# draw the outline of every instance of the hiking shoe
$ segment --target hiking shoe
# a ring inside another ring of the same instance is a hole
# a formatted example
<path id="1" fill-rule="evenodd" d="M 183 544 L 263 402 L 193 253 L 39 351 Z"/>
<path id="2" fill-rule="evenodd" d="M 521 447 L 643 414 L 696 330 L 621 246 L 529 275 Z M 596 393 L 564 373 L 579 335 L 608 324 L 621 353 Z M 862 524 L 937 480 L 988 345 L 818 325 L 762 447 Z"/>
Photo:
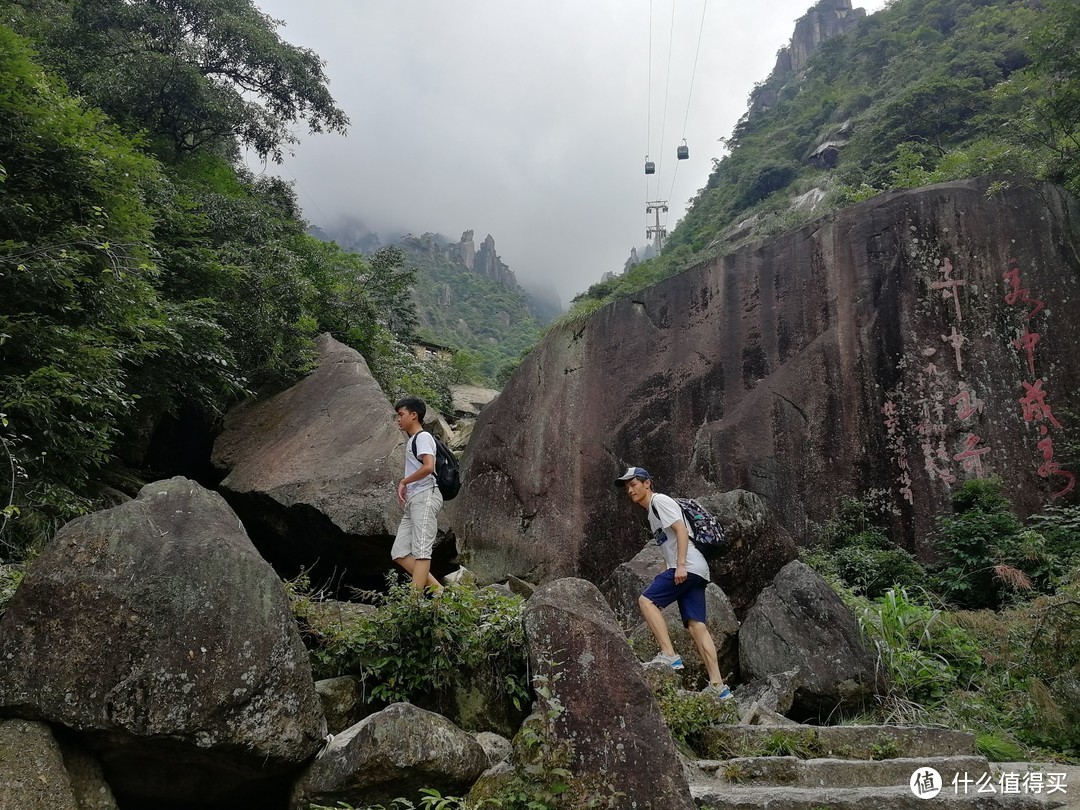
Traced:
<path id="1" fill-rule="evenodd" d="M 663 664 L 668 666 L 675 670 L 681 670 L 685 668 L 681 658 L 677 653 L 670 656 L 660 652 L 652 659 L 645 664 Z"/>
<path id="2" fill-rule="evenodd" d="M 712 696 L 722 701 L 732 700 L 734 696 L 729 687 L 725 685 L 721 686 L 711 684 L 702 689 L 702 694 Z"/>

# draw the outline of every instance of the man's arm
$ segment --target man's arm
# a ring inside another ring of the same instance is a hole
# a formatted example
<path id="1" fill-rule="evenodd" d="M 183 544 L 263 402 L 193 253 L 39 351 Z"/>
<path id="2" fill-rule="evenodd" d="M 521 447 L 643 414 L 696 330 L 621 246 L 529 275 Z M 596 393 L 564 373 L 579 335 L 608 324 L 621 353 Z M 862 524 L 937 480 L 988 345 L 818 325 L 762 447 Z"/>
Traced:
<path id="1" fill-rule="evenodd" d="M 686 562 L 689 543 L 689 536 L 685 524 L 682 520 L 678 520 L 670 526 L 676 532 L 677 544 L 677 549 L 676 566 L 674 580 L 676 584 L 680 584 L 687 579 Z"/>
<path id="2" fill-rule="evenodd" d="M 404 505 L 406 498 L 406 485 L 420 480 L 435 473 L 435 456 L 430 454 L 422 454 L 418 457 L 422 465 L 418 470 L 406 477 L 402 478 L 397 487 L 397 493 L 400 503 Z"/>
<path id="3" fill-rule="evenodd" d="M 435 456 L 428 454 L 424 454 L 419 457 L 422 466 L 418 470 L 401 480 L 400 484 L 404 485 L 418 481 L 423 479 L 435 473 Z"/>

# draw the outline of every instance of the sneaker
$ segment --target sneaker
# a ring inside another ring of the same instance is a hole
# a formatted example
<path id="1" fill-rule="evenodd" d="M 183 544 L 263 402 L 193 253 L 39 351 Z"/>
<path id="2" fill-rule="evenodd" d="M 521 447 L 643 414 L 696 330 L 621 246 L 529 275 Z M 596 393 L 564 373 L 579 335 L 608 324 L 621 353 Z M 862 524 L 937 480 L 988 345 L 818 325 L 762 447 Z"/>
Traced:
<path id="1" fill-rule="evenodd" d="M 732 700 L 734 696 L 729 687 L 725 685 L 721 686 L 711 684 L 702 689 L 702 694 L 709 695 L 714 697 L 722 701 Z"/>
<path id="2" fill-rule="evenodd" d="M 685 668 L 681 658 L 677 653 L 670 656 L 660 652 L 651 660 L 645 664 L 663 664 L 668 666 L 675 670 L 681 670 Z"/>

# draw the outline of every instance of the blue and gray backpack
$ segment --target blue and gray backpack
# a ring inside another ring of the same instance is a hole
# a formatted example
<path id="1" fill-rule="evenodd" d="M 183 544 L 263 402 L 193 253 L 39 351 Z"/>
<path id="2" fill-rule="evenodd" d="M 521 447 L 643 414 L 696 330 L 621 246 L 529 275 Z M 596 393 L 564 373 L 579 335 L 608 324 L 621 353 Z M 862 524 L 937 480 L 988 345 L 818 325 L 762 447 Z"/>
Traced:
<path id="1" fill-rule="evenodd" d="M 680 507 L 684 520 L 690 529 L 692 534 L 691 539 L 700 552 L 707 557 L 714 556 L 724 551 L 727 545 L 727 541 L 723 528 L 715 516 L 693 499 L 683 498 L 672 498 Z M 664 529 L 662 529 L 655 535 L 658 543 L 663 542 Z M 651 510 L 659 521 L 659 516 L 654 504 Z"/>

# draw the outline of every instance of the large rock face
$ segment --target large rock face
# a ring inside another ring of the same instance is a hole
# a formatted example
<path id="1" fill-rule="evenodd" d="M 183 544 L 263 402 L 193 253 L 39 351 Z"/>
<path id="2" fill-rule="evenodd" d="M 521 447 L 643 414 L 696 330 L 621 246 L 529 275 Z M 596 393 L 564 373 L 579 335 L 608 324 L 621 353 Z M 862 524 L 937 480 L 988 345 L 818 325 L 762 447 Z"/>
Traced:
<path id="1" fill-rule="evenodd" d="M 811 56 L 823 42 L 846 32 L 867 16 L 864 8 L 852 7 L 851 0 L 820 0 L 797 20 L 789 45 L 780 49 L 773 71 L 768 80 L 755 88 L 751 95 L 751 114 L 759 113 L 775 104 L 783 85 L 775 80 L 784 78 L 795 79 L 807 65 Z"/>
<path id="2" fill-rule="evenodd" d="M 325 732 L 325 723 L 308 664 L 281 582 L 251 544 L 235 514 L 220 496 L 180 477 L 147 485 L 135 501 L 72 521 L 63 528 L 32 565 L 0 624 L 0 712 L 65 725 L 99 754 L 109 783 L 121 801 L 200 804 L 257 796 L 260 789 L 315 754 Z"/>
<path id="3" fill-rule="evenodd" d="M 743 617 L 762 589 L 769 584 L 786 564 L 798 558 L 798 550 L 790 535 L 779 522 L 776 514 L 760 496 L 743 490 L 732 491 L 700 498 L 701 503 L 715 515 L 724 527 L 727 545 L 722 553 L 709 559 L 711 578 L 722 587 L 738 617 Z"/>
<path id="4" fill-rule="evenodd" d="M 852 7 L 851 0 L 821 0 L 816 5 L 811 7 L 804 16 L 797 21 L 790 45 L 786 50 L 788 62 L 784 64 L 784 50 L 778 56 L 777 68 L 785 68 L 797 72 L 805 68 L 811 56 L 823 42 L 846 32 L 867 15 L 865 9 Z"/>
<path id="5" fill-rule="evenodd" d="M 572 746 L 570 770 L 578 784 L 595 798 L 608 799 L 612 788 L 625 796 L 623 801 L 613 806 L 658 810 L 690 810 L 694 806 L 675 745 L 662 717 L 654 695 L 613 614 L 597 587 L 581 579 L 562 579 L 540 587 L 528 600 L 524 613 L 533 671 L 548 679 L 548 688 L 565 710 L 554 722 L 554 737 L 548 744 Z"/>
<path id="6" fill-rule="evenodd" d="M 890 492 L 909 542 L 930 528 L 932 514 L 947 508 L 951 492 L 968 477 L 999 475 L 1018 509 L 1032 512 L 1072 486 L 1074 471 L 1058 469 L 1070 411 L 1080 411 L 1080 280 L 1076 234 L 1080 232 L 1079 205 L 1055 187 L 1015 188 L 987 196 L 988 182 L 970 181 L 884 195 L 765 243 L 713 261 L 604 307 L 584 322 L 553 331 L 529 354 L 497 400 L 482 412 L 464 459 L 465 490 L 450 506 L 459 545 L 480 580 L 514 574 L 536 580 L 578 573 L 598 583 L 641 548 L 641 515 L 610 480 L 630 463 L 648 467 L 660 492 L 691 497 L 739 488 L 761 495 L 798 542 L 810 521 L 828 519 L 839 496 L 879 488 Z"/>
<path id="7" fill-rule="evenodd" d="M 286 577 L 307 569 L 320 586 L 329 580 L 367 588 L 380 588 L 392 565 L 389 552 L 401 513 L 397 505 L 395 486 L 403 473 L 404 437 L 396 426 L 394 410 L 359 353 L 324 334 L 317 340 L 318 362 L 315 371 L 278 395 L 241 405 L 227 415 L 224 430 L 214 443 L 213 464 L 227 473 L 220 489 L 240 515 L 260 552 Z"/>
<path id="8" fill-rule="evenodd" d="M 462 795 L 488 766 L 488 756 L 479 742 L 444 717 L 406 703 L 395 703 L 355 725 L 336 737 L 311 765 L 295 787 L 291 803 L 293 810 L 308 810 L 311 802 L 334 807 L 338 801 L 365 807 L 371 803 L 391 803 L 397 797 L 418 801 L 423 798 L 420 789 L 432 788 L 445 795 Z"/>
<path id="9" fill-rule="evenodd" d="M 799 669 L 793 709 L 802 718 L 826 719 L 838 708 L 858 710 L 885 687 L 884 674 L 880 671 L 874 655 L 862 640 L 855 616 L 823 578 L 802 562 L 794 561 L 785 566 L 747 614 L 739 633 L 739 659 L 742 676 L 747 679 L 761 679 Z"/>
<path id="10" fill-rule="evenodd" d="M 80 810 L 70 778 L 66 770 L 62 753 L 48 726 L 44 723 L 19 720 L 0 720 L 0 810 Z"/>

